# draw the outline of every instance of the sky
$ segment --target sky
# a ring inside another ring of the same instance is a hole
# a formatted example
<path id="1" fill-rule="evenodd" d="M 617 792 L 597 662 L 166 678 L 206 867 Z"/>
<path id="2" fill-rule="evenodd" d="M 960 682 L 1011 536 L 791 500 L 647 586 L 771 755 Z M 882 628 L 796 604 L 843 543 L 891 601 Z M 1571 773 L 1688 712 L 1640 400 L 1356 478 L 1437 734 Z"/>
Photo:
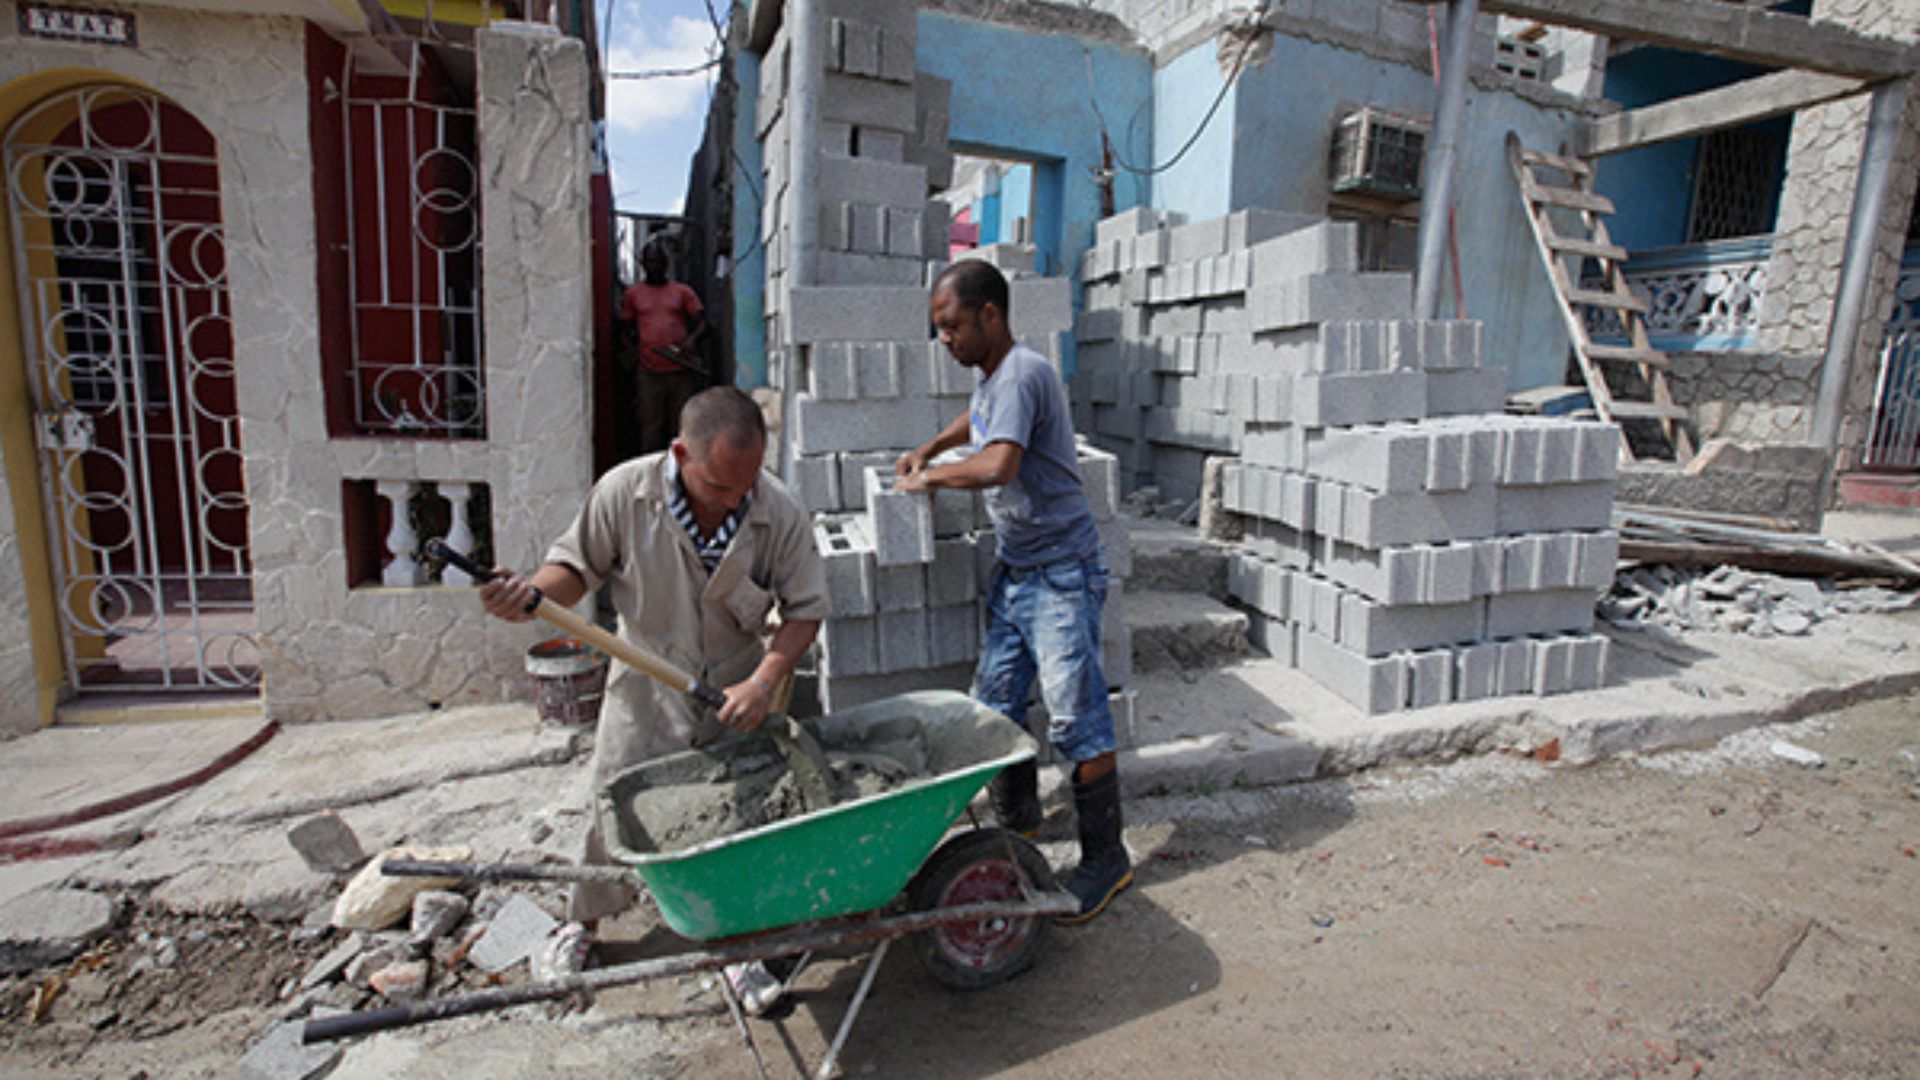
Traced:
<path id="1" fill-rule="evenodd" d="M 616 207 L 624 211 L 648 213 L 678 213 L 683 207 L 690 161 L 702 138 L 713 70 L 687 78 L 608 79 L 607 137 Z M 612 20 L 606 71 L 613 72 L 687 68 L 700 64 L 716 54 L 717 45 L 704 0 L 600 0 L 600 18 Z M 712 8 L 724 19 L 730 0 L 712 0 Z"/>

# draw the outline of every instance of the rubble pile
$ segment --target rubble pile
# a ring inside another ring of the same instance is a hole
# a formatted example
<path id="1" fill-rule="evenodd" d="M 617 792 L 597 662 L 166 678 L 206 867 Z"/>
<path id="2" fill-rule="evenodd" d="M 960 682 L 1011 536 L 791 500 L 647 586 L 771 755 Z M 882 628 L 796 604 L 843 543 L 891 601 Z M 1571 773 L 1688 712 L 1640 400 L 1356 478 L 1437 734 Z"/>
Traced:
<path id="1" fill-rule="evenodd" d="M 1613 587 L 1597 604 L 1596 613 L 1611 625 L 1631 632 L 1655 627 L 1670 632 L 1714 632 L 1763 637 L 1808 635 L 1836 629 L 1835 616 L 1863 612 L 1894 612 L 1912 609 L 1920 597 L 1877 586 L 1840 589 L 1832 580 L 1789 577 L 1723 565 L 1708 570 L 1649 564 L 1624 569 L 1616 576 Z"/>

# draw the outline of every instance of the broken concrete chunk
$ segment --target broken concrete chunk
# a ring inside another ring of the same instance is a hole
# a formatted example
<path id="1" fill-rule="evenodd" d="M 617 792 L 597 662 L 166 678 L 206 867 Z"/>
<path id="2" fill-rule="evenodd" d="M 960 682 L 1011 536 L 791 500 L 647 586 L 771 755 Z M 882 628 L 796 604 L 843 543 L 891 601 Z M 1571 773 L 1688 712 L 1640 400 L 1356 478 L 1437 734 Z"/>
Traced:
<path id="1" fill-rule="evenodd" d="M 288 841 L 302 857 L 310 869 L 317 873 L 347 873 L 359 866 L 367 858 L 355 834 L 337 813 L 327 810 L 308 818 L 293 827 L 287 834 Z"/>
<path id="2" fill-rule="evenodd" d="M 330 1043 L 302 1044 L 301 1033 L 304 1023 L 300 1021 L 286 1021 L 269 1028 L 240 1061 L 237 1068 L 238 1080 L 304 1080 L 325 1074 L 337 1064 L 344 1052 L 344 1045 L 337 1042 Z"/>
<path id="3" fill-rule="evenodd" d="M 367 947 L 369 940 L 364 933 L 354 932 L 311 966 L 299 982 L 299 989 L 307 990 L 340 976 L 346 969 Z"/>
<path id="4" fill-rule="evenodd" d="M 411 921 L 412 941 L 430 943 L 452 931 L 467 914 L 469 907 L 468 899 L 460 894 L 442 890 L 429 890 L 414 896 Z"/>
<path id="5" fill-rule="evenodd" d="M 385 876 L 379 870 L 388 861 L 401 860 L 467 862 L 474 858 L 471 848 L 461 845 L 434 849 L 399 847 L 387 850 L 368 863 L 348 884 L 334 905 L 333 926 L 345 929 L 381 930 L 394 925 L 410 912 L 414 896 L 424 891 L 447 888 L 457 883 L 457 879 Z"/>
<path id="6" fill-rule="evenodd" d="M 414 1000 L 422 996 L 427 988 L 428 964 L 423 960 L 411 960 L 389 965 L 369 977 L 369 987 L 389 1000 L 398 1001 Z"/>
<path id="7" fill-rule="evenodd" d="M 1770 745 L 1769 750 L 1774 756 L 1794 764 L 1809 768 L 1819 768 L 1825 765 L 1826 759 L 1817 752 L 1783 740 L 1774 740 Z"/>
<path id="8" fill-rule="evenodd" d="M 527 897 L 516 895 L 509 898 L 491 920 L 486 932 L 468 953 L 468 959 L 483 971 L 497 973 L 527 958 L 540 948 L 559 922 Z"/>
<path id="9" fill-rule="evenodd" d="M 1805 614 L 1788 608 L 1781 608 L 1772 612 L 1769 617 L 1772 628 L 1776 633 L 1788 636 L 1801 636 L 1807 634 L 1812 626 L 1812 619 Z"/>
<path id="10" fill-rule="evenodd" d="M 21 895 L 0 906 L 0 973 L 12 973 L 41 967 L 73 957 L 109 930 L 115 919 L 115 904 L 106 897 L 85 890 L 62 888 L 40 888 Z"/>

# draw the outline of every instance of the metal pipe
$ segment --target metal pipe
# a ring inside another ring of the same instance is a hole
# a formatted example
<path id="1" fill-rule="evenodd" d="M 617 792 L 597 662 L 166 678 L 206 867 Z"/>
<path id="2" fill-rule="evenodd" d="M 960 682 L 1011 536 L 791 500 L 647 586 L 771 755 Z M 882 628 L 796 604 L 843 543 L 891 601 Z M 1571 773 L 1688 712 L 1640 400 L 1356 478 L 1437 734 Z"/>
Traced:
<path id="1" fill-rule="evenodd" d="M 1414 314 L 1421 319 L 1439 319 L 1441 287 L 1447 247 L 1450 211 L 1457 158 L 1478 0 L 1452 0 L 1445 28 L 1445 40 L 1436 93 L 1433 125 L 1423 166 L 1421 211 L 1419 225 L 1419 259 Z"/>
<path id="2" fill-rule="evenodd" d="M 819 112 L 825 77 L 825 52 L 817 0 L 788 0 L 787 9 L 791 22 L 786 129 L 789 181 L 786 194 L 787 212 L 781 215 L 786 238 L 786 286 L 789 290 L 814 284 L 818 241 L 818 152 Z M 793 442 L 791 437 L 799 368 L 798 344 L 782 340 L 781 387 L 780 474 L 791 482 L 793 475 Z"/>
<path id="3" fill-rule="evenodd" d="M 1877 247 L 1903 115 L 1909 92 L 1908 79 L 1895 79 L 1880 84 L 1873 91 L 1865 141 L 1848 226 L 1846 245 L 1813 418 L 1812 439 L 1826 454 L 1817 512 L 1823 515 L 1832 497 L 1837 471 L 1838 435 L 1848 387 L 1851 365 L 1862 328 L 1874 255 Z"/>

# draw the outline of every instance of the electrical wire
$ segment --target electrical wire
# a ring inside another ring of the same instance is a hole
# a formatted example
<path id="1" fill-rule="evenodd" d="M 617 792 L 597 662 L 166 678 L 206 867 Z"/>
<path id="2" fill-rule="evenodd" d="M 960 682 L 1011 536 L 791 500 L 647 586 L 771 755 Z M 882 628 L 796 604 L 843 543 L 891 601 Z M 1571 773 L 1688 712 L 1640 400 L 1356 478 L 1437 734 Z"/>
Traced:
<path id="1" fill-rule="evenodd" d="M 698 65 L 682 68 L 672 68 L 654 69 L 630 72 L 609 72 L 607 77 L 611 79 L 624 79 L 629 80 L 686 77 L 700 74 L 719 66 L 721 57 L 715 57 Z"/>
<path id="2" fill-rule="evenodd" d="M 1262 0 L 1258 8 L 1248 19 L 1245 25 L 1252 31 L 1242 45 L 1232 70 L 1194 131 L 1170 159 L 1158 165 L 1141 167 L 1127 162 L 1121 154 L 1118 144 L 1114 144 L 1113 161 L 1119 168 L 1138 176 L 1149 177 L 1170 170 L 1191 150 L 1208 127 L 1245 67 L 1252 50 L 1254 36 L 1260 28 L 1271 0 Z M 1109 126 L 1100 107 L 1094 83 L 1091 52 L 1086 46 L 1082 45 L 1090 103 L 1103 135 L 1112 143 Z"/>

